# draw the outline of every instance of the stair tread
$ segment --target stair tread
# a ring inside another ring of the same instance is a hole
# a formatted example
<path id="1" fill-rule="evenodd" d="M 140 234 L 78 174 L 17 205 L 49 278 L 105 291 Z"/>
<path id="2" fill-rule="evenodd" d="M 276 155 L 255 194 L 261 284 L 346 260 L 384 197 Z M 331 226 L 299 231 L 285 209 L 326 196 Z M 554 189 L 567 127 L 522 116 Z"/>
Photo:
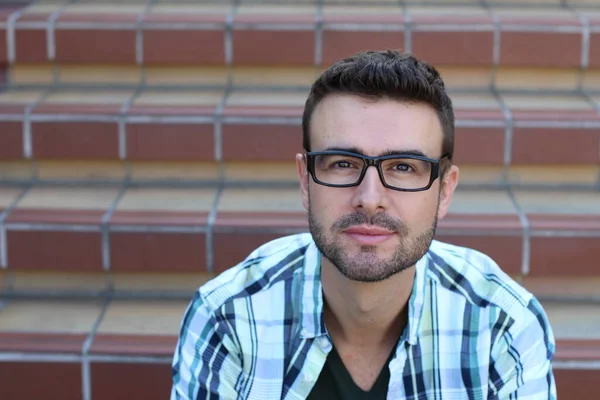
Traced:
<path id="1" fill-rule="evenodd" d="M 100 315 L 101 308 L 100 303 L 79 300 L 59 301 L 33 301 L 11 300 L 0 313 L 0 350 L 20 351 L 29 352 L 63 352 L 80 353 L 82 344 L 91 331 L 93 323 Z M 189 301 L 157 300 L 113 300 L 109 305 L 96 331 L 90 348 L 92 353 L 101 354 L 155 356 L 171 356 L 175 346 L 181 321 Z M 550 321 L 557 343 L 556 359 L 563 361 L 600 361 L 600 311 L 596 304 L 548 301 L 542 303 Z"/>

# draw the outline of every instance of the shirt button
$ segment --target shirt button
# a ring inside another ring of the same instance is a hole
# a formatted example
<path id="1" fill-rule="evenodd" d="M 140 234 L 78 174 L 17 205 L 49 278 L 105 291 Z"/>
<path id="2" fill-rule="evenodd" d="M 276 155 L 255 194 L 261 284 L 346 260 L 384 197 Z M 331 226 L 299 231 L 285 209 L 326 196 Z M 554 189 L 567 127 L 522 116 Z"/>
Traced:
<path id="1" fill-rule="evenodd" d="M 313 374 L 309 372 L 304 375 L 304 379 L 309 382 L 311 382 L 315 379 Z"/>
<path id="2" fill-rule="evenodd" d="M 308 331 L 306 329 L 302 329 L 301 331 L 301 335 L 303 336 L 307 336 L 308 335 Z"/>
<path id="3" fill-rule="evenodd" d="M 328 347 L 329 343 L 329 341 L 324 337 L 323 337 L 319 339 L 319 345 L 322 349 L 326 349 Z"/>

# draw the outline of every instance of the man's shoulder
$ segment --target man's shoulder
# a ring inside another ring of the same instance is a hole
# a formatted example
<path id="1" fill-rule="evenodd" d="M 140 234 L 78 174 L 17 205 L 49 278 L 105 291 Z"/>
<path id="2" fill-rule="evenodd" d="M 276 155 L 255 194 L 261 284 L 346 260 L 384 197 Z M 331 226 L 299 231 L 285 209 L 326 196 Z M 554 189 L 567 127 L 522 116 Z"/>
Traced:
<path id="1" fill-rule="evenodd" d="M 480 251 L 466 247 L 454 245 L 434 240 L 428 253 L 429 262 L 428 267 L 428 275 L 438 281 L 444 289 L 464 298 L 473 305 L 479 307 L 498 307 L 509 314 L 522 312 L 528 307 L 533 295 L 510 276 L 488 255 Z"/>
<path id="2" fill-rule="evenodd" d="M 215 310 L 223 306 L 226 302 L 263 293 L 272 289 L 280 283 L 294 278 L 302 270 L 306 250 L 312 241 L 311 234 L 303 233 L 278 238 L 262 245 L 253 251 L 240 263 L 226 270 L 200 287 L 197 293 L 209 309 Z"/>

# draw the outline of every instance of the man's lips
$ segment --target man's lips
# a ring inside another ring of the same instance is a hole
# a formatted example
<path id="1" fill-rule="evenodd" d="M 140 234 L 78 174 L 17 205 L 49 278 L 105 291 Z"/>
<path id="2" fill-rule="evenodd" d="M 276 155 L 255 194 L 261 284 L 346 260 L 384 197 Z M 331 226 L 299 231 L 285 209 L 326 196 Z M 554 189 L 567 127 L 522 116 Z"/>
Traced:
<path id="1" fill-rule="evenodd" d="M 386 229 L 374 226 L 373 227 L 359 226 L 354 226 L 344 231 L 344 233 L 354 240 L 364 245 L 372 245 L 381 243 L 391 238 L 395 233 Z"/>

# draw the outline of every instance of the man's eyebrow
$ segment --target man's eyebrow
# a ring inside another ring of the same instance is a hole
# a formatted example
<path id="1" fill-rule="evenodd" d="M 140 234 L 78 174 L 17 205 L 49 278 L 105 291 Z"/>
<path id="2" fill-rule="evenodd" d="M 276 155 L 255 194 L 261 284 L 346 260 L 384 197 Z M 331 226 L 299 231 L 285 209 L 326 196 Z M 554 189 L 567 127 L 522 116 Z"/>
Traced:
<path id="1" fill-rule="evenodd" d="M 391 149 L 383 152 L 375 156 L 380 157 L 385 156 L 402 154 L 403 155 L 413 155 L 417 156 L 428 157 L 421 150 L 417 149 Z M 327 151 L 343 151 L 350 152 L 362 155 L 366 155 L 363 150 L 357 147 L 329 147 L 324 150 Z"/>
<path id="2" fill-rule="evenodd" d="M 382 153 L 377 156 L 384 156 L 400 154 L 407 155 L 413 155 L 418 156 L 427 157 L 421 150 L 417 149 L 405 149 L 401 150 L 389 150 Z"/>

